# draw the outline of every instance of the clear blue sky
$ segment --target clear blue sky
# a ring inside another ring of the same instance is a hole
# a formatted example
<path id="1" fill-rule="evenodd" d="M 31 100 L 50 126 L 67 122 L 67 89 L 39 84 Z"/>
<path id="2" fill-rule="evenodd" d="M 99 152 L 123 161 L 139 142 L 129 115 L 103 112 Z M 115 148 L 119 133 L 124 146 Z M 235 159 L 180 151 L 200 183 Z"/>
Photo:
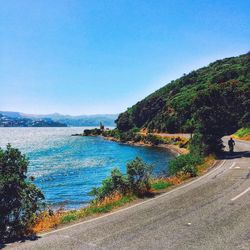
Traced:
<path id="1" fill-rule="evenodd" d="M 245 53 L 250 50 L 250 0 L 244 0 L 231 1 L 177 0 L 65 0 L 0 0 L 0 110 L 19 111 L 29 113 L 50 113 L 57 112 L 70 114 L 119 113 L 160 87 L 172 80 L 182 75 L 207 64 L 213 60 Z"/>

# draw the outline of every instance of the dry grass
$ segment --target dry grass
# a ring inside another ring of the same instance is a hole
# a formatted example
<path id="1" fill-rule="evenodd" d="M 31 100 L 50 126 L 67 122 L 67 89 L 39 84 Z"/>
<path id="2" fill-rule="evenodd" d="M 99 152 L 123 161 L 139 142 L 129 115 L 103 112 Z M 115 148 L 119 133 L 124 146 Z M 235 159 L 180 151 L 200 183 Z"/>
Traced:
<path id="1" fill-rule="evenodd" d="M 50 215 L 48 211 L 44 211 L 46 212 L 42 212 L 37 218 L 35 223 L 32 228 L 32 230 L 35 234 L 36 233 L 48 230 L 49 229 L 54 228 L 60 223 L 63 211 L 58 211 L 56 212 L 52 215 Z"/>
<path id="2" fill-rule="evenodd" d="M 247 135 L 242 137 L 241 137 L 234 135 L 232 135 L 233 138 L 241 140 L 250 141 L 250 134 Z"/>
<path id="3" fill-rule="evenodd" d="M 102 213 L 106 213 L 112 210 L 113 208 L 121 206 L 126 203 L 131 202 L 135 197 L 131 195 L 122 196 L 119 192 L 115 192 L 115 193 L 107 197 L 100 201 L 94 201 L 88 206 L 84 208 L 77 210 L 73 210 L 67 211 L 59 210 L 53 213 L 50 213 L 47 211 L 42 212 L 36 219 L 36 220 L 30 231 L 37 233 L 47 231 L 58 226 L 58 225 L 67 223 L 92 215 Z"/>
<path id="4" fill-rule="evenodd" d="M 216 160 L 214 155 L 210 155 L 206 157 L 203 164 L 202 164 L 197 167 L 198 171 L 198 174 L 199 176 L 205 174 L 208 170 L 215 162 Z"/>
<path id="5" fill-rule="evenodd" d="M 120 200 L 123 198 L 123 194 L 122 196 L 119 192 L 115 192 L 115 193 L 111 195 L 104 198 L 103 200 L 99 201 L 95 201 L 93 202 L 93 206 L 98 207 L 100 207 L 111 204 Z"/>
<path id="6" fill-rule="evenodd" d="M 107 197 L 100 201 L 94 201 L 87 207 L 76 210 L 67 211 L 59 210 L 53 213 L 46 211 L 40 214 L 36 219 L 35 223 L 31 229 L 32 232 L 37 233 L 44 232 L 56 227 L 61 224 L 67 223 L 84 218 L 91 215 L 110 212 L 113 208 L 119 207 L 134 200 L 136 198 L 131 195 L 122 196 L 119 192 L 116 192 L 111 195 Z M 171 186 L 176 186 L 181 184 L 186 180 L 191 178 L 190 174 L 179 173 L 175 176 L 167 177 L 163 177 L 151 180 L 152 187 L 151 192 L 153 193 L 158 191 L 156 190 L 167 190 Z M 208 170 L 215 161 L 215 157 L 211 155 L 211 156 L 205 158 L 205 162 L 201 165 L 198 166 L 198 175 L 201 175 L 207 172 Z"/>
<path id="7" fill-rule="evenodd" d="M 250 141 L 250 128 L 242 128 L 240 129 L 235 133 L 232 135 L 233 138 L 243 140 Z"/>
<path id="8" fill-rule="evenodd" d="M 191 177 L 189 176 L 191 175 L 185 174 L 181 173 L 183 174 L 179 174 L 175 176 L 167 177 L 162 177 L 154 179 L 151 180 L 151 184 L 162 183 L 167 183 L 171 184 L 168 186 L 175 186 L 180 184 L 185 180 Z"/>

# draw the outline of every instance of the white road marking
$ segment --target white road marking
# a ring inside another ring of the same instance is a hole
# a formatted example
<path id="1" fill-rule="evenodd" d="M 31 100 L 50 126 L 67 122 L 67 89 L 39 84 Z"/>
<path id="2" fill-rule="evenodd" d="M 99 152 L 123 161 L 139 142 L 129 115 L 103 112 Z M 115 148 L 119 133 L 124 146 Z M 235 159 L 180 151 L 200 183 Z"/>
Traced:
<path id="1" fill-rule="evenodd" d="M 247 188 L 247 189 L 238 195 L 231 199 L 231 201 L 234 201 L 242 196 L 249 191 L 250 191 L 250 187 Z"/>
<path id="2" fill-rule="evenodd" d="M 231 169 L 236 165 L 236 161 L 235 163 L 234 161 L 230 167 L 223 170 L 214 177 L 217 177 L 221 175 L 226 173 L 224 172 L 226 172 Z"/>
<path id="3" fill-rule="evenodd" d="M 115 214 L 128 210 L 146 203 L 153 202 L 154 202 L 154 200 L 161 198 L 170 194 L 176 191 L 187 187 L 203 179 L 217 171 L 220 168 L 225 164 L 226 160 L 222 160 L 224 161 L 217 167 L 206 174 L 193 181 L 186 184 L 182 186 L 176 188 L 168 192 L 151 199 L 139 203 L 128 207 L 123 209 L 118 210 L 102 216 L 88 220 L 81 222 L 65 227 L 55 230 L 51 231 L 46 233 L 38 234 L 38 236 L 45 236 L 51 234 L 71 228 L 76 227 L 76 226 L 92 222 L 103 218 L 108 217 L 114 214 Z"/>
<path id="4" fill-rule="evenodd" d="M 234 161 L 233 163 L 230 167 L 229 169 L 232 169 L 236 164 Z"/>

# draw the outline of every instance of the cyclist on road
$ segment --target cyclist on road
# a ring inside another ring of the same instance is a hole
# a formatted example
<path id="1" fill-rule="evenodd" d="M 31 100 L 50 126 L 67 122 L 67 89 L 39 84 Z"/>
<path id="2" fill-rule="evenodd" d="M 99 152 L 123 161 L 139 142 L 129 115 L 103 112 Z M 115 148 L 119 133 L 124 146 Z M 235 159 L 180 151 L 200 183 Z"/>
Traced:
<path id="1" fill-rule="evenodd" d="M 229 149 L 230 153 L 233 153 L 235 144 L 235 142 L 232 138 L 232 136 L 228 142 Z"/>

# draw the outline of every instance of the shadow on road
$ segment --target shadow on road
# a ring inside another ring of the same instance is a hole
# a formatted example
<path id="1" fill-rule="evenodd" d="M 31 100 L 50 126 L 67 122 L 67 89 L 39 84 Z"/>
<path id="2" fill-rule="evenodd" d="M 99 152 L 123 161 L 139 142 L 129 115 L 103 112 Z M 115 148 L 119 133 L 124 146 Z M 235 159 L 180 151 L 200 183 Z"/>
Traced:
<path id="1" fill-rule="evenodd" d="M 234 159 L 246 157 L 244 158 L 250 158 L 250 151 L 247 151 L 233 152 L 234 153 L 226 152 L 227 151 L 223 152 L 220 156 L 219 154 L 219 159 Z"/>
<path id="2" fill-rule="evenodd" d="M 28 240 L 29 241 L 34 241 L 42 237 L 35 235 L 30 235 L 32 236 L 28 236 L 17 239 L 8 240 L 4 241 L 5 242 L 0 241 L 0 249 L 2 249 L 7 246 L 7 245 L 12 244 L 19 242 L 20 243 L 24 242 Z"/>

